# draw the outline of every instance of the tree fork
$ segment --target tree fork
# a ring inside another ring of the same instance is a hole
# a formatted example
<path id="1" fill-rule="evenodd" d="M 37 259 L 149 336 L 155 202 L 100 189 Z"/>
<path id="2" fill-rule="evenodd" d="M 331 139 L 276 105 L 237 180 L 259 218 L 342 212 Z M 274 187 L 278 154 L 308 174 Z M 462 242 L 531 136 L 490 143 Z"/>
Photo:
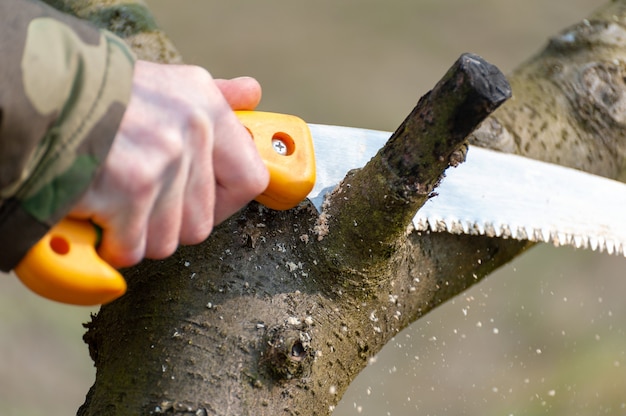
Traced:
<path id="1" fill-rule="evenodd" d="M 373 166 L 382 177 L 379 191 L 353 179 L 349 194 L 347 214 L 335 209 L 327 238 L 319 242 L 313 233 L 319 215 L 308 201 L 288 212 L 273 212 L 255 203 L 217 228 L 204 244 L 179 249 L 176 255 L 162 262 L 145 262 L 125 273 L 130 287 L 124 298 L 104 307 L 94 318 L 85 337 L 97 368 L 96 382 L 79 414 L 125 414 L 170 412 L 208 414 L 253 414 L 280 414 L 292 409 L 307 409 L 310 414 L 325 414 L 334 406 L 353 377 L 391 337 L 429 306 L 414 308 L 408 300 L 388 308 L 391 285 L 406 286 L 412 277 L 403 272 L 354 274 L 343 264 L 325 260 L 335 252 L 323 243 L 355 227 L 340 220 L 363 201 L 352 197 L 362 191 L 369 204 L 364 208 L 372 210 L 372 201 L 366 192 L 379 192 L 373 208 L 392 217 L 381 226 L 405 230 L 413 214 L 439 181 L 452 158 L 457 164 L 463 157 L 464 138 L 511 93 L 502 73 L 477 56 L 464 55 L 456 62 L 440 83 L 423 99 L 376 158 L 355 177 L 370 175 Z M 346 244 L 344 255 L 360 269 L 367 269 L 371 257 Z M 397 257 L 390 251 L 385 260 L 388 264 Z M 400 211 L 405 223 L 398 224 L 396 211 Z M 341 207 L 342 203 L 330 200 L 330 207 Z M 381 196 L 394 191 L 392 198 Z"/>

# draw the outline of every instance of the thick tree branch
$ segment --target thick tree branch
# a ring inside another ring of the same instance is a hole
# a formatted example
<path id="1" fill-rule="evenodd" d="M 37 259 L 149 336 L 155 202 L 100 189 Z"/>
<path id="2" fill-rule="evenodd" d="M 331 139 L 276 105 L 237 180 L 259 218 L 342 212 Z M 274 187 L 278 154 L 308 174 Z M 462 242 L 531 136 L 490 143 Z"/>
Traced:
<path id="1" fill-rule="evenodd" d="M 387 261 L 417 211 L 429 197 L 441 179 L 446 168 L 456 165 L 464 161 L 467 148 L 466 138 L 479 124 L 511 95 L 510 87 L 503 74 L 495 67 L 476 55 L 463 54 L 433 89 L 420 99 L 417 105 L 374 158 L 362 169 L 351 172 L 329 197 L 325 204 L 320 221 L 326 222 L 328 235 L 320 234 L 320 240 L 326 256 L 338 258 L 343 267 L 359 270 L 368 268 Z"/>
<path id="2" fill-rule="evenodd" d="M 598 10 L 587 19 L 562 31 L 551 39 L 545 49 L 515 70 L 509 78 L 514 92 L 513 98 L 486 120 L 471 138 L 471 142 L 486 147 L 567 166 L 616 179 L 626 180 L 626 139 L 624 133 L 626 126 L 626 23 L 626 1 L 611 1 Z"/>

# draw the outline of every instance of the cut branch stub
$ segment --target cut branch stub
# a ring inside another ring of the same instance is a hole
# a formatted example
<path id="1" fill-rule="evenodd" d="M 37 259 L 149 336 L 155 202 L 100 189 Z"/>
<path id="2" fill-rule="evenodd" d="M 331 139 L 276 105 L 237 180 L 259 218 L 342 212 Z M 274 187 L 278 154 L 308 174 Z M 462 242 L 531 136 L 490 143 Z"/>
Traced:
<path id="1" fill-rule="evenodd" d="M 464 150 L 465 139 L 480 123 L 511 96 L 511 89 L 505 77 L 495 66 L 472 54 L 464 54 L 455 63 L 434 89 L 421 98 L 417 105 L 396 131 L 380 152 L 384 164 L 387 168 L 395 193 L 406 199 L 418 199 L 422 195 L 428 195 L 438 183 L 443 171 L 450 165 L 455 166 L 459 161 L 455 153 Z"/>
<path id="2" fill-rule="evenodd" d="M 504 75 L 493 65 L 476 55 L 463 54 L 433 89 L 418 101 L 417 105 L 374 158 L 361 170 L 350 172 L 339 186 L 329 196 L 320 219 L 329 233 L 321 239 L 336 261 L 347 267 L 357 270 L 366 269 L 387 258 L 399 236 L 403 235 L 415 213 L 425 202 L 441 179 L 446 168 L 451 165 L 456 166 L 464 160 L 467 147 L 466 138 L 482 121 L 511 96 L 511 89 Z"/>

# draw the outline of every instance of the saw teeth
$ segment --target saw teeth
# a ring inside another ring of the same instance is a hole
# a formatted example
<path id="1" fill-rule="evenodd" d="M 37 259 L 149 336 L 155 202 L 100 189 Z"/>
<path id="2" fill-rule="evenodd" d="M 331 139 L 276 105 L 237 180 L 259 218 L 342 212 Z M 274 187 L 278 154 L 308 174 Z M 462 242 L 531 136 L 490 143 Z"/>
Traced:
<path id="1" fill-rule="evenodd" d="M 572 239 L 573 245 L 577 248 L 581 248 L 583 240 L 581 236 L 573 236 L 573 241 Z"/>
<path id="2" fill-rule="evenodd" d="M 605 249 L 608 254 L 615 254 L 620 255 L 618 254 L 626 255 L 626 253 L 624 253 L 624 249 L 622 245 L 612 240 L 607 240 L 605 243 Z"/>
<path id="3" fill-rule="evenodd" d="M 497 235 L 496 230 L 492 223 L 486 223 L 483 230 L 483 234 L 489 237 L 496 237 Z"/>
<path id="4" fill-rule="evenodd" d="M 465 232 L 465 227 L 460 223 L 454 222 L 450 224 L 446 222 L 446 227 L 448 231 L 449 232 L 455 234 L 461 234 Z"/>
<path id="5" fill-rule="evenodd" d="M 535 229 L 529 232 L 525 227 L 517 226 L 510 226 L 506 224 L 498 225 L 491 222 L 464 222 L 452 219 L 436 218 L 416 218 L 414 224 L 416 231 L 429 232 L 448 232 L 453 234 L 482 235 L 489 237 L 512 238 L 519 240 L 527 240 L 535 242 L 550 243 L 556 247 L 568 245 L 580 249 L 588 249 L 613 255 L 626 255 L 625 247 L 622 243 L 611 240 L 603 240 L 599 238 L 588 238 L 578 235 L 572 235 L 557 231 L 551 232 L 547 230 Z"/>
<path id="6" fill-rule="evenodd" d="M 558 232 L 557 235 L 557 240 L 558 241 L 554 242 L 555 246 L 567 245 L 570 244 L 570 240 L 566 234 L 561 232 Z"/>

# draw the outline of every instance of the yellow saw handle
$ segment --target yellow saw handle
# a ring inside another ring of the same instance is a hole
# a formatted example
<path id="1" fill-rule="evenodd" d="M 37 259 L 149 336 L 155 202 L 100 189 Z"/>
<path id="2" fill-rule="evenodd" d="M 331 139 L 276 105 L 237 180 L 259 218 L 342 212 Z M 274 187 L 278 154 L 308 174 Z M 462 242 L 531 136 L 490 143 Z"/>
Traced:
<path id="1" fill-rule="evenodd" d="M 126 290 L 126 282 L 119 272 L 99 257 L 95 249 L 98 239 L 98 231 L 90 221 L 65 218 L 57 224 L 40 240 L 29 251 L 14 270 L 17 275 L 24 284 L 34 292 L 51 300 L 78 305 L 93 305 L 107 303 L 123 295 Z"/>
<path id="2" fill-rule="evenodd" d="M 255 199 L 260 203 L 274 210 L 284 210 L 292 208 L 305 199 L 314 186 L 316 170 L 313 143 L 308 125 L 301 119 L 295 116 L 283 114 L 251 111 L 237 111 L 236 113 L 242 123 L 249 131 L 254 141 L 258 151 L 270 174 L 270 180 L 267 189 Z"/>
<path id="3" fill-rule="evenodd" d="M 51 229 L 27 254 L 14 270 L 25 285 L 37 294 L 52 300 L 75 305 L 94 305 L 108 303 L 123 295 L 126 290 L 126 282 L 119 272 L 99 257 L 96 248 L 98 241 L 98 231 L 90 221 L 65 218 Z M 250 133 L 260 154 L 270 173 L 270 182 L 267 189 L 255 199 L 271 209 L 286 210 L 298 205 L 309 193 L 315 184 L 315 161 L 312 139 L 307 124 L 298 117 L 283 114 L 248 111 L 235 112 Z"/>

